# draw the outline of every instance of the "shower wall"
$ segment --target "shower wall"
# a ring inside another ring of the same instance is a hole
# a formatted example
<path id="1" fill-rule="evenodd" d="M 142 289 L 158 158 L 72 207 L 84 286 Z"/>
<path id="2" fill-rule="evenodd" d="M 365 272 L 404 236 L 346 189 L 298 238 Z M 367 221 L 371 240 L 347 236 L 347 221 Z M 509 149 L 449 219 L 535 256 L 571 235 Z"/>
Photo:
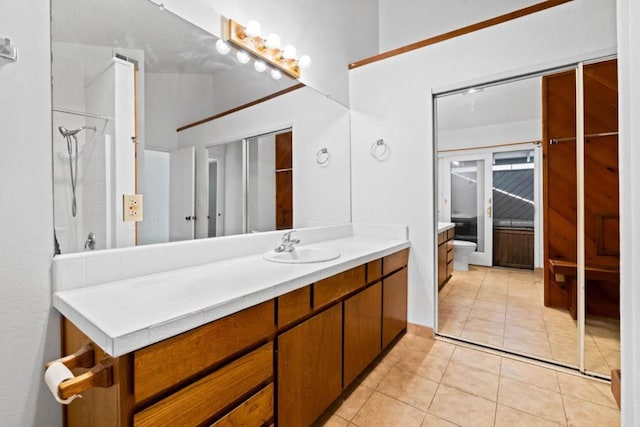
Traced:
<path id="1" fill-rule="evenodd" d="M 56 234 L 62 254 L 83 251 L 88 234 L 92 231 L 96 237 L 96 250 L 135 245 L 135 224 L 122 221 L 122 195 L 135 193 L 135 147 L 130 137 L 134 135 L 134 67 L 131 63 L 114 58 L 112 49 L 61 43 L 54 43 L 55 57 L 53 64 L 54 91 L 53 98 L 54 108 L 107 117 L 108 120 L 63 112 L 54 111 L 52 132 L 54 157 L 54 200 L 55 204 L 54 221 Z M 67 143 L 58 130 L 59 125 L 73 130 L 84 126 L 95 127 L 95 131 L 89 129 L 78 132 L 77 201 L 77 216 L 73 217 L 71 211 L 72 196 Z"/>

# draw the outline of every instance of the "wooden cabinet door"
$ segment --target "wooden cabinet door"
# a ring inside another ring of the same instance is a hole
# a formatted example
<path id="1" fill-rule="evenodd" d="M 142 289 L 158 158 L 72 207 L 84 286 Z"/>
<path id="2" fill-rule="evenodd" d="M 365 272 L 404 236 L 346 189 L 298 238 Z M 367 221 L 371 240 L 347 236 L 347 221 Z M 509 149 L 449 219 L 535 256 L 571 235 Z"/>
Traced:
<path id="1" fill-rule="evenodd" d="M 438 286 L 441 287 L 447 279 L 447 265 L 448 261 L 447 257 L 448 247 L 446 241 L 438 246 Z"/>
<path id="2" fill-rule="evenodd" d="M 379 282 L 363 291 L 344 301 L 344 386 L 349 385 L 375 358 L 381 352 L 382 302 L 382 284 Z"/>
<path id="3" fill-rule="evenodd" d="M 382 345 L 384 349 L 402 330 L 406 329 L 407 323 L 407 268 L 404 268 L 383 280 L 383 300 Z"/>
<path id="4" fill-rule="evenodd" d="M 277 364 L 278 368 L 278 403 L 277 424 L 284 427 L 295 426 L 310 426 L 339 395 L 342 390 L 342 304 L 338 304 L 288 331 L 278 336 Z"/>

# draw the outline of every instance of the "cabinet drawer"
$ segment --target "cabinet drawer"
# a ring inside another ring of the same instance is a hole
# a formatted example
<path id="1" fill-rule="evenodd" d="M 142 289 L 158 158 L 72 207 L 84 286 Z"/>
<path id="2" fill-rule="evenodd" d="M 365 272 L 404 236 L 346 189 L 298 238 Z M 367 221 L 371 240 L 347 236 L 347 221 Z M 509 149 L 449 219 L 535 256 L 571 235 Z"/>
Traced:
<path id="1" fill-rule="evenodd" d="M 365 274 L 366 272 L 366 266 L 362 265 L 352 269 L 320 281 L 314 284 L 314 308 L 321 307 L 346 295 L 364 286 L 366 282 Z"/>
<path id="2" fill-rule="evenodd" d="M 454 265 L 453 260 L 449 262 L 448 261 L 446 272 L 446 276 L 447 278 L 451 276 L 453 273 L 454 269 Z"/>
<path id="3" fill-rule="evenodd" d="M 453 249 L 453 245 L 450 245 L 450 247 L 448 242 L 447 244 L 446 261 L 447 263 L 451 261 L 453 261 L 454 253 Z"/>
<path id="4" fill-rule="evenodd" d="M 275 333 L 275 301 L 271 300 L 202 326 L 198 328 L 134 352 L 134 394 L 136 403 L 144 401 L 166 390 L 176 386 L 196 374 L 265 339 Z"/>
<path id="5" fill-rule="evenodd" d="M 378 280 L 382 277 L 382 258 L 372 261 L 367 264 L 367 283 L 372 283 Z"/>
<path id="6" fill-rule="evenodd" d="M 408 259 L 409 249 L 407 248 L 391 255 L 384 257 L 383 262 L 383 274 L 386 275 L 407 265 Z"/>
<path id="7" fill-rule="evenodd" d="M 311 286 L 307 286 L 303 288 L 298 289 L 278 297 L 278 327 L 282 327 L 310 313 L 311 309 Z"/>
<path id="8" fill-rule="evenodd" d="M 212 424 L 212 427 L 227 427 L 250 426 L 259 426 L 263 425 L 273 418 L 274 397 L 274 388 L 273 383 L 271 383 L 216 422 Z"/>
<path id="9" fill-rule="evenodd" d="M 444 243 L 447 239 L 447 231 L 442 232 L 438 233 L 438 245 L 440 245 Z"/>
<path id="10" fill-rule="evenodd" d="M 175 426 L 198 425 L 206 421 L 260 385 L 273 378 L 273 343 L 269 343 L 227 365 L 153 405 L 134 415 L 134 427 L 153 426 Z"/>
<path id="11" fill-rule="evenodd" d="M 445 232 L 447 233 L 446 240 L 453 240 L 455 236 L 455 227 L 450 229 L 449 229 Z"/>

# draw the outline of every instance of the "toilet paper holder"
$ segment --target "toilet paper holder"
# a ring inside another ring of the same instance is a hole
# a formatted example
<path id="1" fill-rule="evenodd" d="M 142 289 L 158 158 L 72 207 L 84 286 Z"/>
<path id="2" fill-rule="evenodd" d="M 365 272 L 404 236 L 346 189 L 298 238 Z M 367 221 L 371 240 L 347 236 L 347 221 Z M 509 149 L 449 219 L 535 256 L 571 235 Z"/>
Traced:
<path id="1" fill-rule="evenodd" d="M 95 361 L 95 351 L 92 344 L 86 344 L 72 354 L 50 362 L 45 365 L 45 370 L 55 363 L 61 363 L 71 370 L 78 368 L 85 368 L 90 370 L 67 380 L 61 382 L 58 386 L 58 397 L 64 400 L 69 398 L 91 388 L 98 387 L 107 388 L 113 385 L 113 364 L 109 359 L 105 359 L 94 365 Z"/>

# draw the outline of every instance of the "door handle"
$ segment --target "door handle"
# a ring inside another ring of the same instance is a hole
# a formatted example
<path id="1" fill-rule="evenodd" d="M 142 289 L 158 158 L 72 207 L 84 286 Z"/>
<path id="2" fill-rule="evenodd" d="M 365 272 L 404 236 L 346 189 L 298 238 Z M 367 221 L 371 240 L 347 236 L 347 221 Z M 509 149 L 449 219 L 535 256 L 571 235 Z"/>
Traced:
<path id="1" fill-rule="evenodd" d="M 196 216 L 189 216 L 185 217 L 185 220 L 188 221 L 194 220 L 194 221 L 196 220 Z"/>
<path id="2" fill-rule="evenodd" d="M 492 216 L 492 206 L 490 206 L 486 209 L 488 210 L 486 211 L 489 218 L 493 217 Z"/>

